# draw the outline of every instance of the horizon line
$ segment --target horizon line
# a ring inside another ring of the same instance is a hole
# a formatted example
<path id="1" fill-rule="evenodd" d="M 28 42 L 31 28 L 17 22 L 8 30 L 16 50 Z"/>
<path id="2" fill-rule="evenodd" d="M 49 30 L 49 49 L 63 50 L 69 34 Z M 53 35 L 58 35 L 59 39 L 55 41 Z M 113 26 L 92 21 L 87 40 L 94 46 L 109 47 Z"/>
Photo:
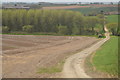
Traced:
<path id="1" fill-rule="evenodd" d="M 53 2 L 47 1 L 35 1 L 31 2 L 27 1 L 29 2 L 25 1 L 1 1 L 3 2 L 10 3 L 8 2 L 13 3 L 11 2 L 16 3 L 16 2 L 29 3 L 34 3 L 43 2 L 56 3 L 72 3 L 70 2 L 75 3 L 79 2 L 88 3 L 93 2 L 97 2 L 101 3 L 99 2 L 106 3 L 110 2 L 108 3 L 113 2 L 115 3 L 120 1 L 105 1 L 107 2 L 101 1 L 91 1 L 87 2 L 81 1 L 72 2 L 74 1 L 68 2 L 64 1 L 66 2 L 61 1 L 63 2 L 57 2 L 51 1 Z"/>

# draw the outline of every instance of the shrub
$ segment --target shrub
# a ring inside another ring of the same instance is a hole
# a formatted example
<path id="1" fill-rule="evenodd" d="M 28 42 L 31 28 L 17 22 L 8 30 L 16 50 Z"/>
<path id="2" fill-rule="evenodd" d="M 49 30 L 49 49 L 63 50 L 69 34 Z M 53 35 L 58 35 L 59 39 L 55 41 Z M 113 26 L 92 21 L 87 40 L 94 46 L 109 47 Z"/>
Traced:
<path id="1" fill-rule="evenodd" d="M 118 36 L 120 36 L 120 29 L 117 33 Z"/>
<path id="2" fill-rule="evenodd" d="M 80 32 L 78 28 L 79 27 L 74 26 L 76 27 L 73 27 L 72 32 L 73 35 L 78 35 Z"/>
<path id="3" fill-rule="evenodd" d="M 9 27 L 5 26 L 2 27 L 2 32 L 5 33 L 9 33 Z"/>
<path id="4" fill-rule="evenodd" d="M 94 29 L 97 35 L 100 34 L 104 33 L 102 26 L 103 25 L 98 24 L 94 27 L 96 28 Z"/>
<path id="5" fill-rule="evenodd" d="M 29 25 L 25 25 L 24 27 L 23 25 L 23 29 L 22 27 L 23 31 L 31 33 L 29 32 L 33 32 L 33 26 Z"/>
<path id="6" fill-rule="evenodd" d="M 61 34 L 67 35 L 68 34 L 68 30 L 67 26 L 60 26 L 56 27 L 58 28 L 58 33 Z"/>
<path id="7" fill-rule="evenodd" d="M 107 24 L 107 26 L 110 32 L 112 32 L 112 35 L 117 35 L 118 28 L 118 24 L 116 23 L 111 23 Z"/>

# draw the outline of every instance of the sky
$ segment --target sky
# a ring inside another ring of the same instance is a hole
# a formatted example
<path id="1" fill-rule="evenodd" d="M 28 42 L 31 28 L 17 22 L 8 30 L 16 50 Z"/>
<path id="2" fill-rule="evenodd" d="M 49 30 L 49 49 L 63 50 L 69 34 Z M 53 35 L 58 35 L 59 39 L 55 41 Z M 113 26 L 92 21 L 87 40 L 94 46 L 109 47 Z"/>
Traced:
<path id="1" fill-rule="evenodd" d="M 2 2 L 119 2 L 119 0 L 2 0 Z"/>

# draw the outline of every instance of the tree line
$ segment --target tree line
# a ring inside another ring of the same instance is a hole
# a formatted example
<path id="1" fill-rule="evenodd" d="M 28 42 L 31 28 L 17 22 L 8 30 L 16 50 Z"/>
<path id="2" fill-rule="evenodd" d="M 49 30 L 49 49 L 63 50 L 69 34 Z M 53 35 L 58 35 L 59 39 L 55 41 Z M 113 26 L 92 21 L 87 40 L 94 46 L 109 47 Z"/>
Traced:
<path id="1" fill-rule="evenodd" d="M 79 12 L 72 11 L 66 10 L 35 10 L 29 9 L 31 10 L 26 10 L 20 9 L 22 10 L 2 10 L 2 25 L 3 31 L 4 33 L 9 32 L 19 31 L 28 32 L 40 32 L 55 33 L 67 35 L 93 35 L 101 33 L 105 32 L 104 31 L 103 27 L 104 22 L 103 17 L 102 15 L 94 16 L 95 17 L 84 16 Z"/>

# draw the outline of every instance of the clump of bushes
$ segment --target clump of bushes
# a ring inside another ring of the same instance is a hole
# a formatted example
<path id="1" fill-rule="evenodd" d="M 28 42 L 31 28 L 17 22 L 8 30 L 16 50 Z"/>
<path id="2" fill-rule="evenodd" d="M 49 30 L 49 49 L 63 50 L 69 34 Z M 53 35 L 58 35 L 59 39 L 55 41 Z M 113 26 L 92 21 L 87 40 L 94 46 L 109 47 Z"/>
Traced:
<path id="1" fill-rule="evenodd" d="M 60 34 L 67 35 L 68 31 L 68 30 L 67 26 L 65 26 L 59 25 L 61 26 L 57 26 L 58 30 L 58 34 Z"/>
<path id="2" fill-rule="evenodd" d="M 119 30 L 118 23 L 110 23 L 106 25 L 109 30 L 112 34 L 113 35 L 119 35 Z"/>
<path id="3" fill-rule="evenodd" d="M 9 27 L 5 26 L 2 26 L 2 32 L 5 33 L 9 33 Z"/>
<path id="4" fill-rule="evenodd" d="M 72 34 L 74 35 L 78 35 L 80 32 L 79 28 L 75 26 L 74 26 L 72 30 Z"/>
<path id="5" fill-rule="evenodd" d="M 33 26 L 31 25 L 27 25 L 23 26 L 22 30 L 23 28 L 23 31 L 30 33 L 33 32 Z"/>

